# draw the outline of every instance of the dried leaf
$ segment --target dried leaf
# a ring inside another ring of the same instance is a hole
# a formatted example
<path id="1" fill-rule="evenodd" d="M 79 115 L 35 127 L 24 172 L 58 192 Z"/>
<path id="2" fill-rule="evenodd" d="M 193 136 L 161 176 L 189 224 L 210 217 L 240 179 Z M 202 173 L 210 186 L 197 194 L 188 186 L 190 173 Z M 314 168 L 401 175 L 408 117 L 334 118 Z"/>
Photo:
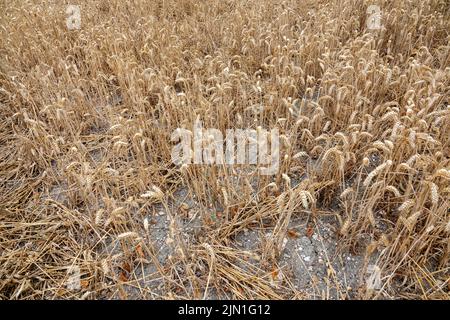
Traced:
<path id="1" fill-rule="evenodd" d="M 129 263 L 128 262 L 124 262 L 122 265 L 122 269 L 129 273 L 131 272 L 131 267 Z"/>
<path id="2" fill-rule="evenodd" d="M 120 281 L 125 282 L 129 281 L 128 280 L 128 276 L 124 273 L 126 272 L 123 272 L 123 271 L 119 273 L 119 277 Z"/>
<path id="3" fill-rule="evenodd" d="M 306 235 L 309 239 L 310 238 L 313 236 L 314 232 L 314 228 L 310 226 L 308 226 L 306 230 Z"/>
<path id="4" fill-rule="evenodd" d="M 273 280 L 277 280 L 278 279 L 279 271 L 278 269 L 274 269 L 271 273 L 272 277 Z"/>
<path id="5" fill-rule="evenodd" d="M 88 288 L 89 284 L 89 281 L 87 280 L 82 280 L 81 279 L 80 284 L 82 288 Z"/>
<path id="6" fill-rule="evenodd" d="M 294 229 L 288 229 L 287 233 L 290 238 L 295 238 L 293 239 L 299 238 L 300 234 Z"/>
<path id="7" fill-rule="evenodd" d="M 141 258 L 145 258 L 145 255 L 142 248 L 141 244 L 138 244 L 135 250 L 139 257 Z"/>

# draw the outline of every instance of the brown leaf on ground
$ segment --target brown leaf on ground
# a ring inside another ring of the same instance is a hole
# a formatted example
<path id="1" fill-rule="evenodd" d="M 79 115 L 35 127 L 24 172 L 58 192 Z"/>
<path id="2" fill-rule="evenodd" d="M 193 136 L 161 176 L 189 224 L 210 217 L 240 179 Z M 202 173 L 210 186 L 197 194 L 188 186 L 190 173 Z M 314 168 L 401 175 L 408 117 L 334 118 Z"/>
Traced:
<path id="1" fill-rule="evenodd" d="M 309 239 L 310 238 L 313 236 L 314 232 L 314 227 L 310 226 L 309 225 L 306 229 L 306 235 Z"/>
<path id="2" fill-rule="evenodd" d="M 295 239 L 300 237 L 300 235 L 298 231 L 294 229 L 288 229 L 287 234 L 289 237 Z"/>

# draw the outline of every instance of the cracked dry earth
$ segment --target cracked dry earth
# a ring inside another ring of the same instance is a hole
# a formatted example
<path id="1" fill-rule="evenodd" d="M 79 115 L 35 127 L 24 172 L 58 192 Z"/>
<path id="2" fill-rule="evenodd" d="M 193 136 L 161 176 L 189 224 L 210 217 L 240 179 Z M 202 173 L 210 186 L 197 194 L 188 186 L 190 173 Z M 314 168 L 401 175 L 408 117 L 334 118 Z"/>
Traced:
<path id="1" fill-rule="evenodd" d="M 298 298 L 319 299 L 348 299 L 355 298 L 359 290 L 366 286 L 370 276 L 370 264 L 374 262 L 373 256 L 365 262 L 364 250 L 359 250 L 352 252 L 340 245 L 336 230 L 338 223 L 333 217 L 322 216 L 313 221 L 307 216 L 294 218 L 290 221 L 286 238 L 284 238 L 283 247 L 278 263 L 271 275 L 271 284 L 276 287 L 286 282 L 292 287 L 299 292 Z M 164 294 L 164 281 L 158 271 L 158 267 L 163 269 L 177 253 L 168 242 L 170 235 L 170 215 L 174 215 L 178 227 L 185 243 L 199 243 L 202 239 L 202 223 L 200 217 L 201 210 L 211 210 L 211 208 L 204 208 L 196 202 L 195 196 L 191 197 L 186 188 L 174 192 L 174 198 L 165 209 L 161 204 L 153 205 L 146 215 L 150 225 L 148 233 L 143 228 L 140 237 L 153 244 L 158 262 L 142 259 L 142 263 L 134 266 L 134 270 L 129 270 L 132 277 L 124 287 L 127 299 L 160 299 Z M 261 259 L 262 245 L 271 235 L 271 228 L 258 229 L 254 228 L 246 228 L 235 235 L 232 246 L 248 254 L 248 262 L 257 270 L 264 265 Z M 120 245 L 116 242 L 106 249 L 114 260 L 122 256 Z M 204 299 L 225 299 L 229 297 L 219 294 L 215 288 L 211 288 L 205 293 Z M 115 297 L 119 299 L 123 297 L 123 293 L 116 292 Z M 117 276 L 120 278 L 121 268 L 116 268 Z M 245 270 L 247 266 L 237 264 Z"/>

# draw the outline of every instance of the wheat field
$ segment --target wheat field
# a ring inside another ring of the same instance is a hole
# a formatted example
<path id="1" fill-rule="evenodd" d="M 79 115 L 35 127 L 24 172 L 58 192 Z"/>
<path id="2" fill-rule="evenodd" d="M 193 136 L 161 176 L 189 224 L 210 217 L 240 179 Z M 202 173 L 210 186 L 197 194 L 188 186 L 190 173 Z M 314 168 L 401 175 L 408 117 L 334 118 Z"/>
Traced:
<path id="1" fill-rule="evenodd" d="M 450 108 L 450 6 L 447 0 L 279 0 L 178 0 L 24 1 L 2 0 L 0 6 L 0 299 L 450 299 Z M 261 175 L 254 165 L 179 165 L 172 163 L 172 133 L 180 127 L 190 130 L 198 118 L 205 128 L 216 128 L 224 133 L 229 128 L 276 129 L 280 132 L 280 166 L 274 175 Z M 72 4 L 80 6 L 81 28 L 69 28 L 67 6 Z M 368 29 L 368 6 L 381 8 L 380 29 Z"/>

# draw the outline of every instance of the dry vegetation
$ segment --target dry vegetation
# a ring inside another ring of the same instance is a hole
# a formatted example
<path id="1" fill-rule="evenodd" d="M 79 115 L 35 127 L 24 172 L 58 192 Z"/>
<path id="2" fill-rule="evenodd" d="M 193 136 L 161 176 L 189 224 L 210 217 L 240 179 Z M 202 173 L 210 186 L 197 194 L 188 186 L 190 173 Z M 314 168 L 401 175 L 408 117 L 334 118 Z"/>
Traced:
<path id="1" fill-rule="evenodd" d="M 350 252 L 363 257 L 366 270 L 372 257 L 382 285 L 375 290 L 366 286 L 364 278 L 350 294 L 347 288 L 333 287 L 336 271 L 327 263 L 328 288 L 339 298 L 392 298 L 449 299 L 450 217 L 449 213 L 450 149 L 450 111 L 448 106 L 450 83 L 449 6 L 447 0 L 369 1 L 346 0 L 310 1 L 237 0 L 75 1 L 81 6 L 82 30 L 66 29 L 66 1 L 1 1 L 0 70 L 0 299 L 130 298 L 250 298 L 285 299 L 329 297 L 318 291 L 315 297 L 296 287 L 288 272 L 279 271 L 285 239 L 313 232 L 323 217 L 332 220 L 339 253 Z M 280 171 L 274 176 L 259 176 L 252 166 L 175 166 L 171 161 L 171 133 L 178 127 L 190 128 L 198 116 L 206 128 L 279 128 L 282 138 Z M 383 14 L 381 31 L 366 30 L 367 5 L 379 4 Z M 245 250 L 234 243 L 237 235 L 252 229 L 261 233 L 256 250 Z M 162 215 L 169 223 L 164 242 L 170 252 L 166 259 L 159 258 L 160 243 L 155 241 L 156 225 Z M 81 290 L 69 290 L 66 285 L 70 266 L 81 268 Z M 308 229 L 289 230 L 290 220 L 306 217 Z M 197 220 L 195 232 L 184 230 L 186 220 Z"/>

